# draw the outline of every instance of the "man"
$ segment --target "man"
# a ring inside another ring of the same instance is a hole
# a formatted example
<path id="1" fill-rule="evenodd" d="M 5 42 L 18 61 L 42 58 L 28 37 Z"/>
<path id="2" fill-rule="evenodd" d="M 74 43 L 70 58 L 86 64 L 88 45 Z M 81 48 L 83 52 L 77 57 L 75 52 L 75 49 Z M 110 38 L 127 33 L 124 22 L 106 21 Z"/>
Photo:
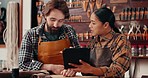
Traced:
<path id="1" fill-rule="evenodd" d="M 60 74 L 60 72 L 64 69 L 62 57 L 62 53 L 61 53 L 64 48 L 67 48 L 71 46 L 76 48 L 79 47 L 80 47 L 75 31 L 70 25 L 64 24 L 64 20 L 68 18 L 69 18 L 69 10 L 67 6 L 65 1 L 61 0 L 50 0 L 45 6 L 43 10 L 43 14 L 46 22 L 42 24 L 41 25 L 31 29 L 24 35 L 20 49 L 19 54 L 19 67 L 20 69 L 29 70 L 39 70 L 39 69 L 51 71 L 55 74 Z"/>

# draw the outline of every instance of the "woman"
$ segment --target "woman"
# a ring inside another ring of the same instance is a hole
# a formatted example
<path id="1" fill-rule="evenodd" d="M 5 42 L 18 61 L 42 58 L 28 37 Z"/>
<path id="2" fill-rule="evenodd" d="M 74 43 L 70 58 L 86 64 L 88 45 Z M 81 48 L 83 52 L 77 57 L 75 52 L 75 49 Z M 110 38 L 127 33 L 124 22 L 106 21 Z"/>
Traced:
<path id="1" fill-rule="evenodd" d="M 94 38 L 95 39 L 91 40 L 90 46 L 91 50 L 90 57 L 91 64 L 89 64 L 83 61 L 84 60 L 79 60 L 82 65 L 78 65 L 70 63 L 68 63 L 72 66 L 76 67 L 77 68 L 68 69 L 67 71 L 63 71 L 62 74 L 65 76 L 73 76 L 76 74 L 73 72 L 80 72 L 84 74 L 93 75 L 101 77 L 120 77 L 120 78 L 124 77 L 124 73 L 129 69 L 131 61 L 131 47 L 130 42 L 129 42 L 124 34 L 120 34 L 119 30 L 115 27 L 114 22 L 115 24 L 115 17 L 112 11 L 109 9 L 105 7 L 106 8 L 101 8 L 97 10 L 92 13 L 90 19 L 91 23 L 90 23 L 89 27 Z"/>

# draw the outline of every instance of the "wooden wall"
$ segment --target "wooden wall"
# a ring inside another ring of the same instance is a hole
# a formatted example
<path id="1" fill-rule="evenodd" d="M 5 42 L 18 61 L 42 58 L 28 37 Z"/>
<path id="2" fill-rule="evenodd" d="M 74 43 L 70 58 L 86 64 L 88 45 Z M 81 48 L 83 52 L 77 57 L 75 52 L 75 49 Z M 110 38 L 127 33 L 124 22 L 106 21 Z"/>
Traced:
<path id="1" fill-rule="evenodd" d="M 129 30 L 129 25 L 132 23 L 134 23 L 138 25 L 140 25 L 141 34 L 142 33 L 144 32 L 143 27 L 143 25 L 146 25 L 148 27 L 148 0 L 127 0 L 127 2 L 125 3 L 110 3 L 111 0 L 107 0 L 103 0 L 102 3 L 102 4 L 106 4 L 108 8 L 109 7 L 112 11 L 113 7 L 117 7 L 116 8 L 114 12 L 116 19 L 116 25 L 119 29 L 120 28 L 122 24 L 123 25 L 125 26 L 124 30 L 125 28 L 124 32 L 127 34 L 128 33 L 130 29 Z M 87 16 L 87 12 L 85 11 L 81 8 L 70 8 L 70 14 L 73 15 L 81 15 L 83 20 L 82 22 L 66 22 L 66 23 L 71 25 L 75 28 L 77 33 L 79 34 L 80 33 L 85 33 L 89 31 L 89 18 Z M 144 7 L 147 8 L 147 11 L 144 12 L 147 12 L 147 14 L 144 15 L 147 16 L 142 19 L 132 19 L 124 20 L 119 18 L 119 14 L 124 11 L 123 10 L 123 9 L 130 8 L 136 8 L 136 9 L 140 7 L 140 8 Z M 140 40 L 142 39 L 135 40 L 131 39 L 132 44 L 148 44 L 148 40 Z M 121 0 L 112 0 L 113 1 L 123 1 Z M 96 0 L 100 2 L 102 0 Z M 136 32 L 136 29 L 134 29 L 134 32 Z M 140 41 L 136 43 L 135 42 L 135 41 Z M 96 10 L 96 7 L 95 8 Z"/>

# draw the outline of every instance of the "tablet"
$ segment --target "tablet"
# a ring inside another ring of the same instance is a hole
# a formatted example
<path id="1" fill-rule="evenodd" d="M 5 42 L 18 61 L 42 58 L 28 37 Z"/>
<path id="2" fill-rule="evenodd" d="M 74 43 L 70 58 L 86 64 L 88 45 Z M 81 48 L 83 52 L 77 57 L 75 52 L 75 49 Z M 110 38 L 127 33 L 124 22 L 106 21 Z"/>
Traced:
<path id="1" fill-rule="evenodd" d="M 70 68 L 75 68 L 72 66 L 68 65 L 68 63 L 72 63 L 80 65 L 81 63 L 79 61 L 80 59 L 85 62 L 89 63 L 90 55 L 90 48 L 66 48 L 65 50 L 64 48 L 63 55 L 64 67 L 65 69 Z"/>

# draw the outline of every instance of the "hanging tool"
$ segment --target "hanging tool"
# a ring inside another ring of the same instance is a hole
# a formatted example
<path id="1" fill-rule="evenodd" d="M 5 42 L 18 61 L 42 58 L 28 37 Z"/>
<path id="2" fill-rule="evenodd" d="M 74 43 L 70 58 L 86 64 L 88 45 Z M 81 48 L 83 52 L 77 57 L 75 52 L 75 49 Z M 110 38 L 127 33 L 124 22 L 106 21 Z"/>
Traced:
<path id="1" fill-rule="evenodd" d="M 96 5 L 97 9 L 101 8 L 103 1 L 103 0 L 100 1 L 96 0 Z"/>
<path id="2" fill-rule="evenodd" d="M 136 25 L 136 33 L 135 31 L 136 40 L 137 40 L 139 35 L 140 39 L 142 39 L 141 35 L 142 35 L 141 31 L 140 30 L 140 25 Z"/>
<path id="3" fill-rule="evenodd" d="M 129 9 L 129 13 L 128 11 L 129 19 L 130 21 L 132 18 L 132 10 L 134 9 L 130 8 Z"/>
<path id="4" fill-rule="evenodd" d="M 91 12 L 95 11 L 94 10 L 95 5 L 95 1 L 90 1 L 89 4 Z"/>
<path id="5" fill-rule="evenodd" d="M 143 36 L 143 40 L 148 40 L 148 32 L 147 31 L 148 29 L 146 25 L 144 25 L 143 29 L 144 31 Z"/>
<path id="6" fill-rule="evenodd" d="M 116 6 L 113 6 L 112 12 L 114 13 L 116 9 Z"/>
<path id="7" fill-rule="evenodd" d="M 129 27 L 129 31 L 127 36 L 127 40 L 128 38 L 129 40 L 131 35 L 135 41 L 135 35 L 134 30 L 135 24 L 134 23 L 130 23 Z"/>
<path id="8" fill-rule="evenodd" d="M 125 26 L 123 25 L 121 25 L 121 27 L 119 29 L 120 32 L 123 33 L 123 30 Z"/>

